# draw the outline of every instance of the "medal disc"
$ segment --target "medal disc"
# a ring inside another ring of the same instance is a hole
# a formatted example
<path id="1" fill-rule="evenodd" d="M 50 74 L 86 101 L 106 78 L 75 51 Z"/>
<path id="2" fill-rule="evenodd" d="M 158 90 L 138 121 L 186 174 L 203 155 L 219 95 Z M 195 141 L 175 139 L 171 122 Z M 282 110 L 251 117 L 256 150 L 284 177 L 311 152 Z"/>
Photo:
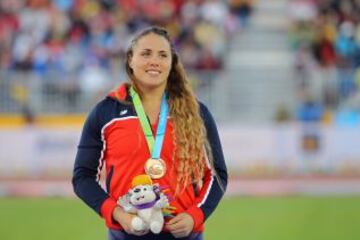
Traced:
<path id="1" fill-rule="evenodd" d="M 153 179 L 158 179 L 164 176 L 166 172 L 166 166 L 165 162 L 161 159 L 153 159 L 151 158 L 147 160 L 145 164 L 145 172 Z"/>

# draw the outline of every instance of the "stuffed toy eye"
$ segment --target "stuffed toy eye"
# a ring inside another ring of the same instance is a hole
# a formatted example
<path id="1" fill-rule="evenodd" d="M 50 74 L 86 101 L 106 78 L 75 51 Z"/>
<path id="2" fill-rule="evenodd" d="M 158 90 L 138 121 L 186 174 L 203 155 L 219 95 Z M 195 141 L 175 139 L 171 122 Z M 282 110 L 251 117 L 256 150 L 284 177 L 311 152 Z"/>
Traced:
<path id="1" fill-rule="evenodd" d="M 143 188 L 143 191 L 147 191 L 147 188 Z"/>

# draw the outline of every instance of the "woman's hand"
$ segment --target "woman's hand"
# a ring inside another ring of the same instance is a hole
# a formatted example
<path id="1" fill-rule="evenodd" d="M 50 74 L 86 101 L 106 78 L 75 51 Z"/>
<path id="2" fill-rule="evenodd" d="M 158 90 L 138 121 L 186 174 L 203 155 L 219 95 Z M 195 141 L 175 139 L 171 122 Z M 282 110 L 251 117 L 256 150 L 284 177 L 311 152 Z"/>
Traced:
<path id="1" fill-rule="evenodd" d="M 193 229 L 194 225 L 194 221 L 191 215 L 190 215 L 186 213 L 180 213 L 172 219 L 166 224 L 167 229 L 171 232 L 174 237 L 177 238 L 185 237 L 189 236 Z"/>
<path id="2" fill-rule="evenodd" d="M 117 206 L 114 210 L 112 216 L 113 214 L 113 218 L 122 226 L 123 230 L 129 234 L 140 236 L 147 234 L 149 231 L 150 230 L 135 231 L 132 226 L 132 222 L 133 218 L 137 215 L 130 214 L 124 211 L 121 207 Z"/>

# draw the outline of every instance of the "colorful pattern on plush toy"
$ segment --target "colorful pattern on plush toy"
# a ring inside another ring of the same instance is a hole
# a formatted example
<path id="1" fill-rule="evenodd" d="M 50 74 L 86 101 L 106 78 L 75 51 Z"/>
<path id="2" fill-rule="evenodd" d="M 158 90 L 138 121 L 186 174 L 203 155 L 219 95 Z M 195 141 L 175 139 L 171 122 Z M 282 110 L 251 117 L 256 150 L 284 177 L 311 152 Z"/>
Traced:
<path id="1" fill-rule="evenodd" d="M 175 216 L 176 215 L 172 214 L 176 212 L 176 207 L 170 206 L 167 207 L 162 209 L 162 214 L 163 212 L 164 217 L 170 218 L 175 217 Z"/>
<path id="2" fill-rule="evenodd" d="M 175 217 L 174 213 L 176 212 L 176 207 L 174 207 L 169 204 L 170 205 L 162 209 L 162 210 L 164 217 L 170 218 Z M 170 204 L 174 199 L 172 195 L 171 194 L 170 188 L 166 186 L 160 186 L 160 190 L 167 198 Z"/>

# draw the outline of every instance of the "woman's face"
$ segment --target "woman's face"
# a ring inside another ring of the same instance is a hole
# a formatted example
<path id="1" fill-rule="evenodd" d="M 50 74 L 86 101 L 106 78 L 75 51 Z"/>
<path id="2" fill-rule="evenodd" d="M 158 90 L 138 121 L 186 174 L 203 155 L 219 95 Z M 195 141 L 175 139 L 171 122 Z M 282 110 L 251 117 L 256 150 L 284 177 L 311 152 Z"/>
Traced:
<path id="1" fill-rule="evenodd" d="M 171 67 L 172 59 L 170 45 L 167 40 L 163 37 L 153 33 L 151 33 L 140 38 L 136 43 L 133 48 L 133 56 L 129 60 L 129 65 L 133 72 L 137 86 L 143 89 L 151 89 L 161 87 L 165 89 L 167 81 Z"/>

